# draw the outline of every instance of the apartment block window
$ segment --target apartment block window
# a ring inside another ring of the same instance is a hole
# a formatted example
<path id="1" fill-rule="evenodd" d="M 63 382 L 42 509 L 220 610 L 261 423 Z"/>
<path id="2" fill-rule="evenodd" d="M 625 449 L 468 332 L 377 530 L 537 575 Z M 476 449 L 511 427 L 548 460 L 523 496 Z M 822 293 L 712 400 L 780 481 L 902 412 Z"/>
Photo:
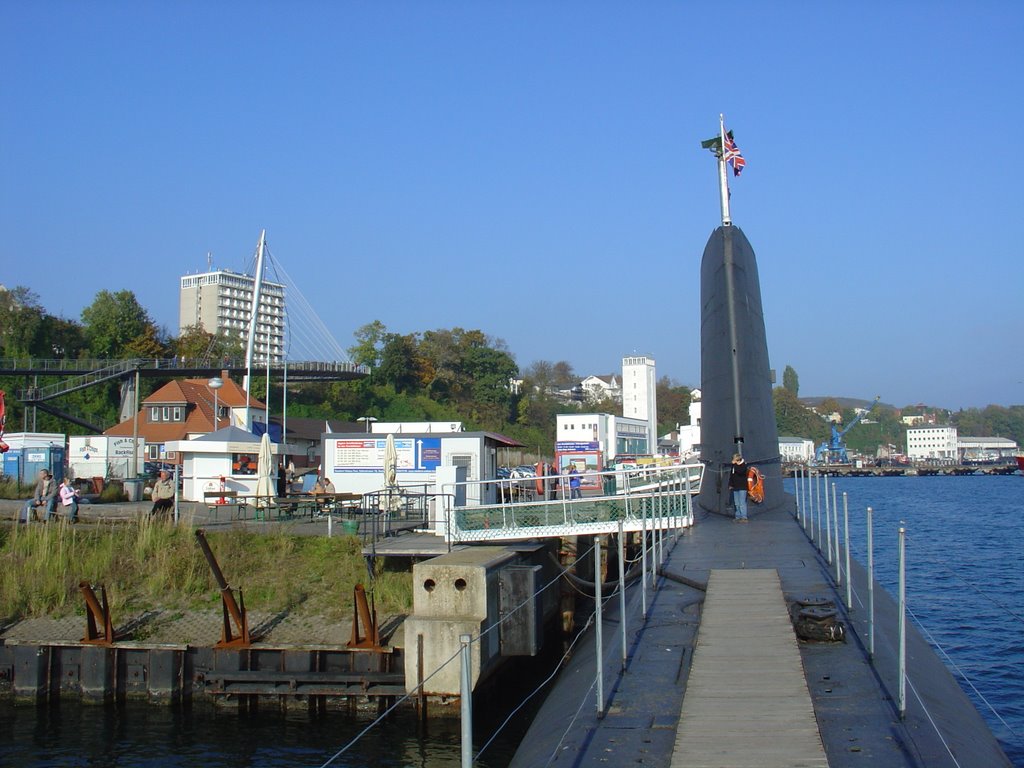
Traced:
<path id="1" fill-rule="evenodd" d="M 160 456 L 160 444 L 150 444 L 146 446 L 147 454 L 147 458 L 151 461 L 155 461 L 159 460 Z"/>
<path id="2" fill-rule="evenodd" d="M 164 406 L 162 409 L 162 417 L 164 421 L 171 421 L 171 408 L 168 406 Z"/>
<path id="3" fill-rule="evenodd" d="M 152 407 L 150 414 L 150 422 L 156 422 L 160 421 L 160 407 Z"/>
<path id="4" fill-rule="evenodd" d="M 173 408 L 173 421 L 178 422 L 182 421 L 182 408 L 179 406 Z"/>

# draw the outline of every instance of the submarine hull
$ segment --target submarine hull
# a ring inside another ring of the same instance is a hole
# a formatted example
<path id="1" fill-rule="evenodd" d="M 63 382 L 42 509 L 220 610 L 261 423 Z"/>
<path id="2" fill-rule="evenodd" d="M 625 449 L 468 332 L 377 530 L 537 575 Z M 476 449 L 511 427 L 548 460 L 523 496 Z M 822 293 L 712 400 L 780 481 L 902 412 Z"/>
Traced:
<path id="1" fill-rule="evenodd" d="M 737 226 L 721 226 L 713 232 L 705 248 L 701 265 L 701 377 L 702 399 L 701 428 L 702 460 L 705 465 L 704 479 L 698 500 L 699 507 L 713 513 L 731 516 L 728 482 L 733 454 L 740 451 L 748 464 L 757 466 L 764 476 L 765 498 L 762 504 L 747 503 L 751 514 L 793 503 L 792 497 L 783 491 L 777 429 L 772 394 L 772 384 L 756 257 L 748 240 Z"/>

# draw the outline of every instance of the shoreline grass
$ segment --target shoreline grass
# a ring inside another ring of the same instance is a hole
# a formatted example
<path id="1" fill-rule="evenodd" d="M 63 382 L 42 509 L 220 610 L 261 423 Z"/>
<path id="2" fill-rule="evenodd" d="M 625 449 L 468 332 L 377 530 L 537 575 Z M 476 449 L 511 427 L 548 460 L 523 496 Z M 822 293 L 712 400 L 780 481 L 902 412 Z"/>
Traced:
<path id="1" fill-rule="evenodd" d="M 128 524 L 104 524 L 87 530 L 61 522 L 45 525 L 0 527 L 0 620 L 9 621 L 45 616 L 59 617 L 85 613 L 77 585 L 83 580 L 105 585 L 115 623 L 128 615 L 154 609 L 201 610 L 219 607 L 219 589 L 196 542 L 192 528 L 168 521 L 145 519 Z M 385 614 L 406 613 L 411 609 L 411 574 L 380 571 L 370 586 L 359 539 L 349 536 L 328 538 L 289 535 L 283 532 L 259 534 L 238 530 L 206 534 L 229 585 L 243 588 L 249 610 L 321 615 L 335 620 L 351 616 L 351 592 L 358 582 L 373 590 L 378 610 Z"/>

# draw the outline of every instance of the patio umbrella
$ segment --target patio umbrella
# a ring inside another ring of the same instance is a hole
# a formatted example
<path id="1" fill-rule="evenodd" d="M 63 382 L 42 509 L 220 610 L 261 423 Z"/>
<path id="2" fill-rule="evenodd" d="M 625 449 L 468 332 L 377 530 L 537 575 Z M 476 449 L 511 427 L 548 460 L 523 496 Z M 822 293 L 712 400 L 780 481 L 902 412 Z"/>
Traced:
<path id="1" fill-rule="evenodd" d="M 393 434 L 389 433 L 386 438 L 383 463 L 384 487 L 380 505 L 381 511 L 396 511 L 401 505 L 400 493 L 397 483 L 397 470 L 398 458 Z"/>
<path id="2" fill-rule="evenodd" d="M 264 433 L 261 439 L 258 457 L 257 468 L 256 501 L 257 507 L 264 505 L 268 506 L 274 503 L 275 490 L 271 479 L 272 469 L 272 450 L 268 433 Z"/>

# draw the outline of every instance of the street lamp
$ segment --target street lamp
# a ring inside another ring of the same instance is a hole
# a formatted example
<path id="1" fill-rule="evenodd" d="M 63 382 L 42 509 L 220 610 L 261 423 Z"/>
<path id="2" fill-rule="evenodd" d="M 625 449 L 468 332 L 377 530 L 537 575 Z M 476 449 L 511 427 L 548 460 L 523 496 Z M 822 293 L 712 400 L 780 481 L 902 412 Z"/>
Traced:
<path id="1" fill-rule="evenodd" d="M 364 416 L 356 419 L 357 422 L 364 422 L 366 426 L 366 432 L 369 433 L 371 428 L 371 423 L 378 421 L 377 417 L 368 416 Z"/>
<path id="2" fill-rule="evenodd" d="M 214 432 L 216 432 L 219 426 L 218 394 L 218 390 L 223 386 L 224 382 L 220 377 L 214 377 L 208 380 L 208 387 L 213 391 L 214 397 Z"/>

